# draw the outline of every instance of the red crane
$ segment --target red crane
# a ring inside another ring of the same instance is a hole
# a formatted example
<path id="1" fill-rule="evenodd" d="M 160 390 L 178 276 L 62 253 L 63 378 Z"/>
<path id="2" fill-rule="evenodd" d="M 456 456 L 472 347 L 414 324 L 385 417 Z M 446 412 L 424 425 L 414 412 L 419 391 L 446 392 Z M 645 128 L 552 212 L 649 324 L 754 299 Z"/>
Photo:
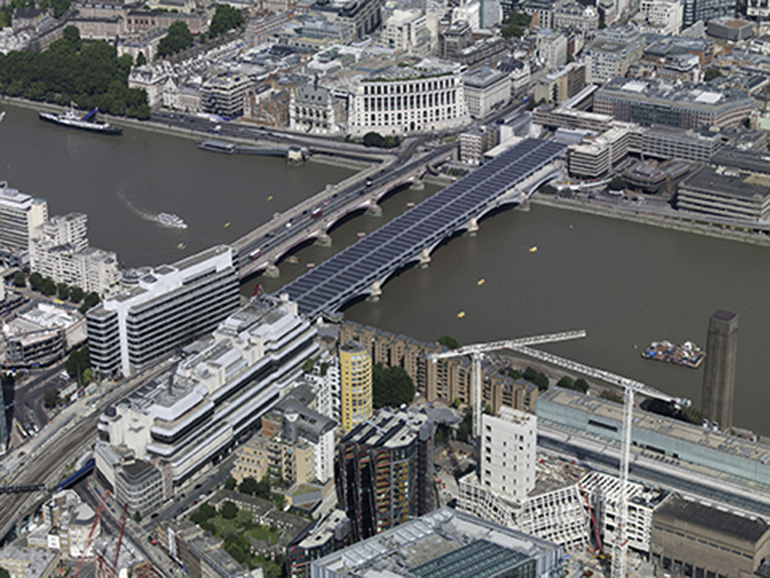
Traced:
<path id="1" fill-rule="evenodd" d="M 125 528 L 128 510 L 129 503 L 125 502 L 120 522 L 120 531 L 115 554 L 112 565 L 117 571 L 117 566 Z"/>
<path id="2" fill-rule="evenodd" d="M 89 547 L 90 547 L 94 531 L 98 523 L 100 517 L 105 507 L 106 501 L 109 496 L 110 491 L 106 489 L 97 507 L 93 522 L 90 529 L 85 545 L 81 553 L 77 569 L 74 575 L 74 578 L 78 578 L 82 570 Z"/>

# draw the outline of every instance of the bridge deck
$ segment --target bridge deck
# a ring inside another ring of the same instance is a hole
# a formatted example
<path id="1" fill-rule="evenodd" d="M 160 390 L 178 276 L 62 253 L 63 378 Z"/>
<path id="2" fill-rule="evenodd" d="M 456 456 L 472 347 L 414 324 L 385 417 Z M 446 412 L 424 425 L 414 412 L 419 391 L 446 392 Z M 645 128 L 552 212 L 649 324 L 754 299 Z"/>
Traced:
<path id="1" fill-rule="evenodd" d="M 483 214 L 503 194 L 563 153 L 565 146 L 558 143 L 527 138 L 460 180 L 452 184 L 282 288 L 298 305 L 300 312 L 314 318 L 322 312 L 333 312 L 348 300 L 366 291 L 374 281 L 382 281 L 399 268 L 413 260 L 425 248 L 432 248 L 444 238 L 467 225 L 470 219 Z"/>

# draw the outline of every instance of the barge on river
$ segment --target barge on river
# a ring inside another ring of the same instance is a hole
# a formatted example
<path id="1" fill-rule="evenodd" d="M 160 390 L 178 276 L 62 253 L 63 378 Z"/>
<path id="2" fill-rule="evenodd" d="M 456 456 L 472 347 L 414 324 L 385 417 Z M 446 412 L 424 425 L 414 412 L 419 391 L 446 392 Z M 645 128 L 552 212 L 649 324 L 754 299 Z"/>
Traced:
<path id="1" fill-rule="evenodd" d="M 686 341 L 681 345 L 676 345 L 666 340 L 658 342 L 652 342 L 641 354 L 642 358 L 663 361 L 696 369 L 701 365 L 705 357 L 705 353 L 701 348 L 691 341 Z"/>

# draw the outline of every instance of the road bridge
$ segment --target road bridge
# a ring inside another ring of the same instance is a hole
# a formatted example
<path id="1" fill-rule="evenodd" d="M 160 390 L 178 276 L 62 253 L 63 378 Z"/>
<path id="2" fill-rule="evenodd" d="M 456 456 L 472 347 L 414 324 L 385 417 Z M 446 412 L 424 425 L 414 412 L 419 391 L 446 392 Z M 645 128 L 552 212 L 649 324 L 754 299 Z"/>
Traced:
<path id="1" fill-rule="evenodd" d="M 420 180 L 429 168 L 445 160 L 450 150 L 456 146 L 453 142 L 428 152 L 409 162 L 403 162 L 404 157 L 392 158 L 381 165 L 373 165 L 335 185 L 328 185 L 324 190 L 283 213 L 274 215 L 273 219 L 235 241 L 230 245 L 238 251 L 240 280 L 272 267 L 294 248 L 313 239 L 327 238 L 330 230 L 341 220 L 352 213 L 364 210 L 377 210 L 379 201 L 396 188 L 410 185 Z"/>
<path id="2" fill-rule="evenodd" d="M 556 142 L 533 139 L 525 139 L 465 177 L 449 186 L 282 288 L 298 306 L 301 313 L 313 318 L 322 313 L 333 313 L 347 301 L 361 295 L 377 296 L 386 280 L 402 267 L 415 262 L 430 262 L 430 253 L 446 238 L 459 231 L 477 229 L 479 219 L 487 213 L 505 204 L 518 203 L 544 182 L 559 176 L 562 163 L 555 162 L 565 153 L 566 146 Z"/>

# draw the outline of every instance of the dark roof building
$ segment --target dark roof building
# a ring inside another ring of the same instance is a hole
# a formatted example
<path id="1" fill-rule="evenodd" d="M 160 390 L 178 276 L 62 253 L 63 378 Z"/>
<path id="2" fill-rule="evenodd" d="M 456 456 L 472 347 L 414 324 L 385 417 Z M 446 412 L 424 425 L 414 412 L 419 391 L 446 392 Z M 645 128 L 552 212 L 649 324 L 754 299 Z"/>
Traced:
<path id="1" fill-rule="evenodd" d="M 695 578 L 739 578 L 751 576 L 770 552 L 770 528 L 763 520 L 747 518 L 703 504 L 679 498 L 672 498 L 656 510 L 653 515 L 651 550 L 651 559 L 656 568 L 668 574 L 688 576 Z"/>

